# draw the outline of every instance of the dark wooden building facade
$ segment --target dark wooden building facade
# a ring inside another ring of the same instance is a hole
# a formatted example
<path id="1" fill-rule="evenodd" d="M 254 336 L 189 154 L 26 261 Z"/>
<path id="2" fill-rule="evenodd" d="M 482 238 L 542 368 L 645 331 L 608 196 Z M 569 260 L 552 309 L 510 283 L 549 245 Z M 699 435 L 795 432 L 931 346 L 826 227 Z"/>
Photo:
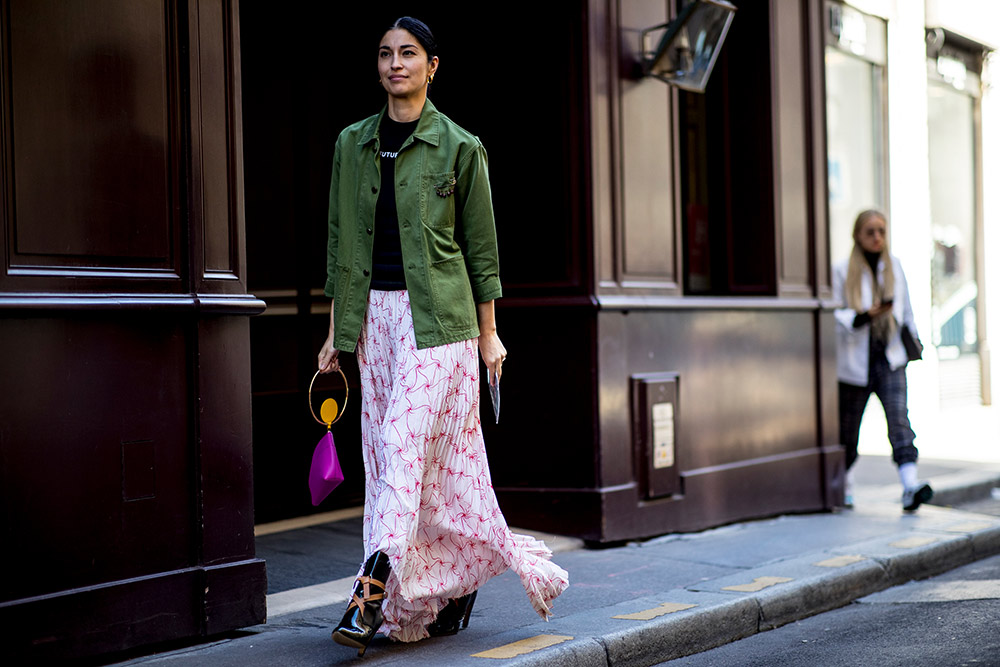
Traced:
<path id="1" fill-rule="evenodd" d="M 830 508 L 839 500 L 842 457 L 836 434 L 836 387 L 827 249 L 821 3 L 817 0 L 737 1 L 738 14 L 705 96 L 679 92 L 658 81 L 632 78 L 639 31 L 677 13 L 672 0 L 580 0 L 498 11 L 487 21 L 469 20 L 466 3 L 262 3 L 231 0 L 2 0 L 0 142 L 3 265 L 0 274 L 0 512 L 6 582 L 0 588 L 0 623 L 18 639 L 2 649 L 36 655 L 86 655 L 175 638 L 212 634 L 264 621 L 265 565 L 254 557 L 252 524 L 313 512 L 304 478 L 317 432 L 304 400 L 328 317 L 324 286 L 326 199 L 333 143 L 341 127 L 377 111 L 385 101 L 375 77 L 375 45 L 385 25 L 406 12 L 428 21 L 444 47 L 431 95 L 440 109 L 483 139 L 489 153 L 505 297 L 497 303 L 500 333 L 508 349 L 500 426 L 485 425 L 495 487 L 510 524 L 607 542 L 706 527 L 751 517 Z M 356 400 L 336 433 L 348 479 L 318 511 L 362 501 Z"/>
<path id="2" fill-rule="evenodd" d="M 215 0 L 183 2 L 3 0 L 0 44 L 2 70 L 0 216 L 2 220 L 0 287 L 0 544 L 0 622 L 4 636 L 0 655 L 29 656 L 34 665 L 49 658 L 86 656 L 179 637 L 206 636 L 264 620 L 266 583 L 264 562 L 254 557 L 249 346 L 249 316 L 263 310 L 264 303 L 247 294 L 244 242 L 238 17 L 236 4 Z"/>

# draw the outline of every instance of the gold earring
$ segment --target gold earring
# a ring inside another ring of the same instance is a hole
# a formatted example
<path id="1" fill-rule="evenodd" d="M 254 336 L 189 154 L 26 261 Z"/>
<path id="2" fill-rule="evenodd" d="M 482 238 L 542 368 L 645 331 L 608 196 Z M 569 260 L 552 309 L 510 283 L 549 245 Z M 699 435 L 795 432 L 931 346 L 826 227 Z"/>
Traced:
<path id="1" fill-rule="evenodd" d="M 432 83 L 433 82 L 434 74 L 432 73 L 428 75 L 428 83 Z"/>

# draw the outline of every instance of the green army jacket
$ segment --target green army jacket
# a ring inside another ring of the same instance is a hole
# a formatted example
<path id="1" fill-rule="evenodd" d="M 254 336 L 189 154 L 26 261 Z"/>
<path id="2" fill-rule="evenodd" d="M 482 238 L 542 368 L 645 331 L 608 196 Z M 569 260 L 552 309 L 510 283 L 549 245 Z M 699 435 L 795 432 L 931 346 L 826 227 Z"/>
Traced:
<path id="1" fill-rule="evenodd" d="M 470 339 L 479 335 L 476 304 L 501 297 L 496 236 L 485 149 L 479 140 L 442 114 L 427 99 L 414 133 L 403 143 L 395 162 L 395 189 L 405 280 L 411 304 L 417 347 L 423 348 Z M 365 314 L 371 274 L 375 207 L 380 186 L 379 129 L 384 110 L 343 130 L 336 143 L 329 199 L 326 296 L 334 299 L 334 348 L 350 353 L 355 349 Z"/>

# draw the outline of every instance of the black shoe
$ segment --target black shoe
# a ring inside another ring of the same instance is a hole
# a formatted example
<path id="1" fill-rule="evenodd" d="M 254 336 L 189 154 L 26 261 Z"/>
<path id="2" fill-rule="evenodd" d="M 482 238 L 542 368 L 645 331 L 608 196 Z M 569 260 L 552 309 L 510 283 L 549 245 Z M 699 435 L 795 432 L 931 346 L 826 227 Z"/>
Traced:
<path id="1" fill-rule="evenodd" d="M 924 482 L 915 487 L 904 491 L 902 499 L 903 507 L 904 511 L 914 511 L 922 504 L 930 501 L 933 496 L 933 491 L 928 483 Z"/>
<path id="2" fill-rule="evenodd" d="M 385 583 L 390 572 L 390 564 L 388 556 L 381 552 L 377 552 L 368 559 L 362 571 L 362 575 L 356 581 L 352 599 L 340 624 L 332 633 L 332 639 L 339 644 L 359 649 L 358 655 L 362 656 L 383 621 L 382 602 L 385 595 Z"/>
<path id="3" fill-rule="evenodd" d="M 455 635 L 459 630 L 468 627 L 470 617 L 478 590 L 459 598 L 451 599 L 439 612 L 436 620 L 427 626 L 428 633 L 433 636 Z"/>

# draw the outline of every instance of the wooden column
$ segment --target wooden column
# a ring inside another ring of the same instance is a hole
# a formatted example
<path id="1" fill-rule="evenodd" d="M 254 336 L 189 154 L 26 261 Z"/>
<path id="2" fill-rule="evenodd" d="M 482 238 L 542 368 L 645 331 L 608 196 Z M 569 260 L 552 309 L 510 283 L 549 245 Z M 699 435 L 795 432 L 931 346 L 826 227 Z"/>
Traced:
<path id="1" fill-rule="evenodd" d="M 4 73 L 0 114 L 0 344 L 6 352 L 0 356 L 0 517 L 2 524 L 0 623 L 6 628 L 1 654 L 34 661 L 94 655 L 172 639 L 209 635 L 264 621 L 265 564 L 254 556 L 248 316 L 263 310 L 263 303 L 246 293 L 243 229 L 238 0 L 104 0 L 76 4 L 52 0 L 4 0 L 0 5 L 0 64 Z"/>

